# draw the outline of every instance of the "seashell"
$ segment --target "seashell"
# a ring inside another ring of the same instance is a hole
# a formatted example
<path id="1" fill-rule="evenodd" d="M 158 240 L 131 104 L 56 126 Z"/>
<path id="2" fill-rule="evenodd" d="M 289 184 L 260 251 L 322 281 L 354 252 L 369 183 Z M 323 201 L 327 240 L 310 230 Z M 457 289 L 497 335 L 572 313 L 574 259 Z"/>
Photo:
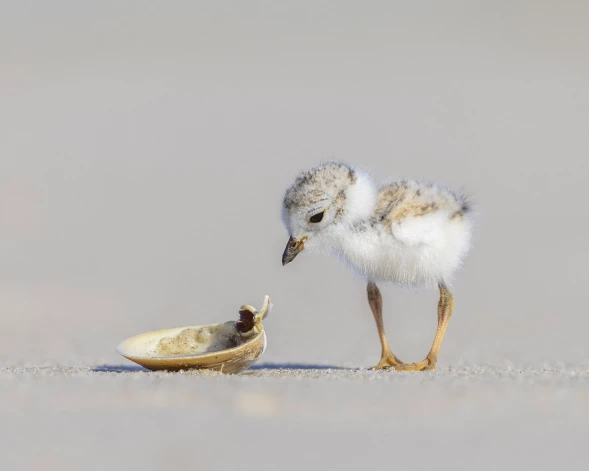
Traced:
<path id="1" fill-rule="evenodd" d="M 239 320 L 219 324 L 199 325 L 165 329 L 143 333 L 122 341 L 116 348 L 117 353 L 134 362 L 150 370 L 166 370 L 175 371 L 187 369 L 206 369 L 229 373 L 238 373 L 253 365 L 266 349 L 266 337 L 262 321 L 272 309 L 270 298 L 266 295 L 262 308 L 258 311 L 250 305 L 241 306 Z"/>

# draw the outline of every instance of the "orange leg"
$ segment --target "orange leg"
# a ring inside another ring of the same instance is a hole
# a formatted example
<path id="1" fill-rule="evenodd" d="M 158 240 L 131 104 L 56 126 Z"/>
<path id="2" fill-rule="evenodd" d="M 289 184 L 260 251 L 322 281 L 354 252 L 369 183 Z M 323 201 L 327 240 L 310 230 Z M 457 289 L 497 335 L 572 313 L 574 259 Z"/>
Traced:
<path id="1" fill-rule="evenodd" d="M 382 297 L 377 285 L 373 282 L 369 282 L 367 288 L 368 300 L 375 319 L 382 348 L 381 360 L 373 369 L 377 370 L 388 367 L 396 367 L 400 366 L 404 363 L 396 357 L 389 348 L 385 333 L 382 317 Z"/>

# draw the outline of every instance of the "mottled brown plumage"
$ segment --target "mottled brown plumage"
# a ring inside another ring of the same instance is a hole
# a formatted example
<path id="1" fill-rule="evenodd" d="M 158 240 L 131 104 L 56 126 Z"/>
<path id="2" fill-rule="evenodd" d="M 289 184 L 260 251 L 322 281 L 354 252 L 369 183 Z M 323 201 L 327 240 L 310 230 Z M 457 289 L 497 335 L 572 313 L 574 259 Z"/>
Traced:
<path id="1" fill-rule="evenodd" d="M 329 162 L 320 166 L 321 171 L 309 171 L 301 173 L 287 191 L 284 197 L 283 204 L 284 208 L 291 209 L 294 207 L 303 205 L 308 206 L 315 205 L 329 197 L 332 199 L 338 199 L 341 203 L 344 197 L 343 192 L 356 181 L 356 175 L 352 168 L 344 164 L 332 162 Z"/>
<path id="2" fill-rule="evenodd" d="M 376 206 L 373 218 L 380 222 L 399 223 L 409 217 L 420 217 L 443 210 L 448 212 L 450 218 L 461 217 L 470 208 L 465 196 L 440 186 L 411 180 L 401 180 L 381 186 L 378 193 Z"/>

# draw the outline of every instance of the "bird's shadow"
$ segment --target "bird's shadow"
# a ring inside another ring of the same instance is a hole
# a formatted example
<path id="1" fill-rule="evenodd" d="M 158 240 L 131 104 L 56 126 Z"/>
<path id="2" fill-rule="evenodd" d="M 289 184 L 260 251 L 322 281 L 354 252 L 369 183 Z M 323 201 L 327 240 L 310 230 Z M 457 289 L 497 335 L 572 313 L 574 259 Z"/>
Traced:
<path id="1" fill-rule="evenodd" d="M 253 365 L 245 371 L 283 370 L 321 370 L 336 369 L 340 370 L 345 368 L 338 366 L 301 363 L 264 363 L 257 365 Z M 105 364 L 94 367 L 90 370 L 94 372 L 111 373 L 126 373 L 147 372 L 151 371 L 138 365 L 113 365 Z"/>
<path id="2" fill-rule="evenodd" d="M 317 370 L 340 369 L 346 369 L 340 366 L 330 365 L 311 364 L 303 363 L 263 363 L 261 364 L 252 366 L 246 371 L 250 371 L 254 370 L 258 371 L 263 370 L 282 370 L 280 369 L 289 370 Z"/>

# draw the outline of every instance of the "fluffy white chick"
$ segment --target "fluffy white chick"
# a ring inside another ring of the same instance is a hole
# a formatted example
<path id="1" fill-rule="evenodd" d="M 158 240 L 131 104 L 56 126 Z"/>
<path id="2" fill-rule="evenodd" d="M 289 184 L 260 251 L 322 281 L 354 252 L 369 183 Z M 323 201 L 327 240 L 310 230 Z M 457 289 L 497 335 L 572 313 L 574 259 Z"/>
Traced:
<path id="1" fill-rule="evenodd" d="M 466 196 L 442 186 L 415 181 L 402 180 L 377 186 L 370 176 L 343 163 L 327 162 L 300 174 L 286 192 L 283 200 L 282 218 L 290 237 L 282 257 L 283 266 L 289 263 L 304 249 L 329 251 L 348 263 L 367 281 L 368 300 L 376 322 L 382 348 L 382 357 L 374 369 L 389 368 L 408 371 L 435 370 L 439 351 L 454 305 L 454 299 L 448 288 L 449 281 L 468 253 L 472 235 L 472 211 Z M 382 318 L 382 297 L 376 284 L 379 280 L 414 286 L 439 287 L 438 326 L 432 346 L 424 361 L 408 364 L 398 359 L 391 351 L 386 340 Z"/>

